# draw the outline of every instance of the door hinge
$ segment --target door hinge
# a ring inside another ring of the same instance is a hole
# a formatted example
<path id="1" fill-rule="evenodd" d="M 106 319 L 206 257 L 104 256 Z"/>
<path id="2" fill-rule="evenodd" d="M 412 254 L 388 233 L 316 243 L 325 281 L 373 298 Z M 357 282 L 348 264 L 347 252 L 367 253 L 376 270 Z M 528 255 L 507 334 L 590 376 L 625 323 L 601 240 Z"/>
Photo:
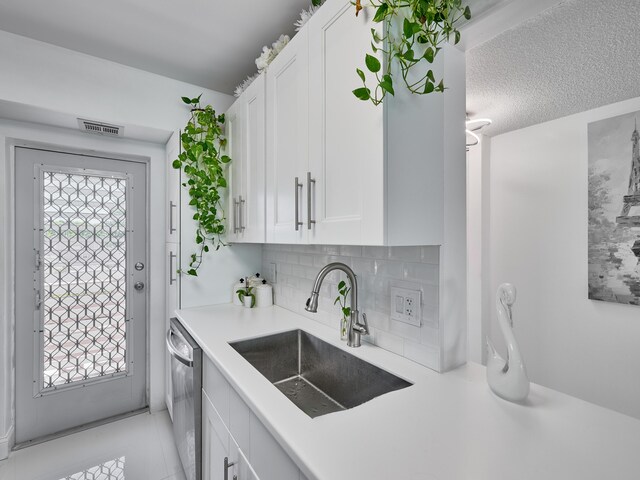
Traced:
<path id="1" fill-rule="evenodd" d="M 41 255 L 39 250 L 36 250 L 35 253 L 35 268 L 36 270 L 40 270 L 41 264 Z"/>

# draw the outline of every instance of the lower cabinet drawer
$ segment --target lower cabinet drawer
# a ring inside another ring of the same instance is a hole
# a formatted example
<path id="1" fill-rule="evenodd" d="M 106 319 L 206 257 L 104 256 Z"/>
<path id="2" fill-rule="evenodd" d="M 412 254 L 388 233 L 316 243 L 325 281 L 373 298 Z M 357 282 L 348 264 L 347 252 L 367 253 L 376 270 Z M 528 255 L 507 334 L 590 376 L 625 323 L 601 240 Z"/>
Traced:
<path id="1" fill-rule="evenodd" d="M 202 419 L 203 453 L 203 480 L 306 480 L 296 465 L 232 387 L 213 363 L 206 356 L 204 360 L 202 401 L 203 411 Z"/>

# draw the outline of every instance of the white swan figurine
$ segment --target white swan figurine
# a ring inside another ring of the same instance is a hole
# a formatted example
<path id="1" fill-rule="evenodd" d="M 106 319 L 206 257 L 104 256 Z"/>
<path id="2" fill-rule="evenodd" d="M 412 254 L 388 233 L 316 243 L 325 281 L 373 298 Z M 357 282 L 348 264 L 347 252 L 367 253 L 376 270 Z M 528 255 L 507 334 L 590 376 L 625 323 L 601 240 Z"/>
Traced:
<path id="1" fill-rule="evenodd" d="M 488 337 L 487 340 L 488 353 L 487 368 L 487 381 L 492 391 L 503 399 L 514 402 L 521 402 L 527 398 L 530 390 L 530 384 L 519 347 L 512 330 L 513 322 L 511 308 L 516 299 L 516 288 L 511 284 L 505 283 L 499 286 L 496 296 L 496 303 L 498 318 L 498 322 L 507 346 L 508 352 L 507 361 L 500 356 Z"/>

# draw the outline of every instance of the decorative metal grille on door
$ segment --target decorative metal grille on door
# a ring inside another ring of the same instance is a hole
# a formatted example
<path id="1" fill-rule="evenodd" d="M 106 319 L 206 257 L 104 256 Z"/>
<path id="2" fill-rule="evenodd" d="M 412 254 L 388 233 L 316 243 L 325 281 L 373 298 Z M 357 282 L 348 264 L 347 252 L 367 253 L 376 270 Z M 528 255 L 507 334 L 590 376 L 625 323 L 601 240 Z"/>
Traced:
<path id="1" fill-rule="evenodd" d="M 41 218 L 42 266 L 41 347 L 42 369 L 41 390 L 54 389 L 79 382 L 127 373 L 126 254 L 127 230 L 126 179 L 100 173 L 71 173 L 59 170 L 49 171 L 42 169 L 42 214 Z"/>

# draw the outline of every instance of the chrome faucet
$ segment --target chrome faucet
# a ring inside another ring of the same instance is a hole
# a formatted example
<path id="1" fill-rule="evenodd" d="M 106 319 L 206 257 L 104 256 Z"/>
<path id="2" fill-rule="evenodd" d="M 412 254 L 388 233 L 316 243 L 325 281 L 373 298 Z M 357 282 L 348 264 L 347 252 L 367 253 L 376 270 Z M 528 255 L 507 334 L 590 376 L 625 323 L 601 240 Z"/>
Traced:
<path id="1" fill-rule="evenodd" d="M 316 277 L 310 298 L 306 301 L 306 311 L 313 313 L 317 312 L 320 287 L 327 274 L 334 270 L 339 270 L 345 273 L 349 279 L 351 290 L 350 300 L 351 313 L 348 324 L 348 338 L 347 345 L 350 347 L 361 347 L 361 335 L 368 335 L 369 331 L 366 314 L 362 313 L 364 324 L 359 323 L 358 298 L 358 292 L 356 275 L 350 267 L 343 263 L 336 262 L 329 264 L 322 268 Z"/>

